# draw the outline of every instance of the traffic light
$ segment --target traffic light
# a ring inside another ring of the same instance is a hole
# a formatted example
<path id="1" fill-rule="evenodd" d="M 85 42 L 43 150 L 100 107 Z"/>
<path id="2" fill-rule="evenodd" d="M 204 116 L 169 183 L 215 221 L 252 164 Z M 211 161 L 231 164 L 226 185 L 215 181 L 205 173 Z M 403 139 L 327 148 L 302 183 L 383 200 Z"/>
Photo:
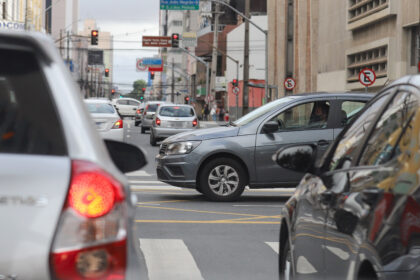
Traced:
<path id="1" fill-rule="evenodd" d="M 153 70 L 151 73 L 150 71 L 150 76 L 151 80 L 153 80 L 155 75 L 155 73 Z"/>
<path id="2" fill-rule="evenodd" d="M 142 92 L 145 93 L 146 89 L 147 88 L 142 88 Z"/>
<path id="3" fill-rule="evenodd" d="M 179 48 L 179 34 L 177 33 L 173 33 L 171 37 L 171 41 L 173 49 L 174 48 Z"/>
<path id="4" fill-rule="evenodd" d="M 91 45 L 98 45 L 98 37 L 99 33 L 98 30 L 92 30 L 91 33 Z"/>
<path id="5" fill-rule="evenodd" d="M 140 96 L 140 100 L 143 101 L 144 100 L 144 96 Z"/>
<path id="6" fill-rule="evenodd" d="M 233 79 L 232 83 L 233 87 L 238 87 L 238 80 L 237 79 Z"/>
<path id="7" fill-rule="evenodd" d="M 105 77 L 109 77 L 109 68 L 106 68 L 105 71 Z"/>
<path id="8" fill-rule="evenodd" d="M 112 89 L 111 92 L 113 94 L 115 94 L 116 90 L 115 92 L 115 89 Z"/>
<path id="9" fill-rule="evenodd" d="M 189 104 L 190 98 L 191 97 L 187 96 L 183 99 L 185 100 L 185 104 Z"/>

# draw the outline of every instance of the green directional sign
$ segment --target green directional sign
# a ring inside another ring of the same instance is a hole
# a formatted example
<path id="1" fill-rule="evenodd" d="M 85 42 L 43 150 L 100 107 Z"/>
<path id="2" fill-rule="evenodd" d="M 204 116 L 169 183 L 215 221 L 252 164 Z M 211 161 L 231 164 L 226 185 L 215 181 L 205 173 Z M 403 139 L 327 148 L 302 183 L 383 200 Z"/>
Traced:
<path id="1" fill-rule="evenodd" d="M 160 9 L 163 10 L 198 10 L 199 8 L 199 0 L 160 0 Z"/>

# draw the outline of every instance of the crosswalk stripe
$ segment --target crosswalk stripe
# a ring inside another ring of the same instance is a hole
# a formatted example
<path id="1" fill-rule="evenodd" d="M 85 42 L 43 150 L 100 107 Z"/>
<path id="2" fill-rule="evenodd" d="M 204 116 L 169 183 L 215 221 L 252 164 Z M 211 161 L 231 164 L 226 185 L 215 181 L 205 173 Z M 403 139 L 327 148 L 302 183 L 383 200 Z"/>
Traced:
<path id="1" fill-rule="evenodd" d="M 176 187 L 171 186 L 167 185 L 152 185 L 154 186 L 148 185 L 150 186 L 144 185 L 132 185 L 131 183 L 130 188 L 130 189 L 135 191 L 136 190 L 174 190 L 195 190 L 193 189 L 187 189 Z"/>
<path id="2" fill-rule="evenodd" d="M 143 170 L 139 170 L 137 171 L 126 173 L 126 176 L 130 177 L 133 176 L 144 177 L 148 177 L 153 176 L 147 172 Z"/>
<path id="3" fill-rule="evenodd" d="M 148 272 L 148 276 L 150 280 L 161 279 L 171 279 L 175 280 L 180 279 L 184 280 L 189 279 L 203 279 L 200 271 L 194 259 L 189 250 L 183 241 L 179 239 L 140 239 L 140 248 L 144 254 Z"/>
<path id="4" fill-rule="evenodd" d="M 278 254 L 279 254 L 279 242 L 265 242 L 265 244 L 266 244 L 270 247 Z"/>

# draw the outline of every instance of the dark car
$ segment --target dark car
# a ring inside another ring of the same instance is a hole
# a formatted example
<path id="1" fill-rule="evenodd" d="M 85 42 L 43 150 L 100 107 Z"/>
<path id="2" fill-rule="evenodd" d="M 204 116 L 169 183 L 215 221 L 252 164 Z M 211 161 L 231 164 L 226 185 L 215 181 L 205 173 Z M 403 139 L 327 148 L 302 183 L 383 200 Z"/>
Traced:
<path id="1" fill-rule="evenodd" d="M 217 201 L 229 201 L 238 198 L 242 193 L 247 185 L 253 188 L 293 187 L 297 185 L 303 174 L 283 169 L 279 170 L 278 166 L 272 161 L 272 155 L 282 146 L 294 143 L 318 143 L 320 156 L 351 118 L 373 95 L 369 94 L 349 93 L 315 93 L 289 96 L 269 103 L 253 111 L 226 127 L 220 127 L 183 133 L 167 138 L 161 145 L 160 151 L 156 158 L 157 162 L 157 174 L 159 180 L 175 186 L 195 188 L 209 199 Z"/>
<path id="2" fill-rule="evenodd" d="M 420 279 L 420 105 L 420 75 L 400 79 L 379 93 L 344 130 L 328 150 L 321 161 L 314 164 L 317 145 L 295 145 L 283 148 L 273 157 L 282 169 L 287 168 L 295 171 L 308 172 L 303 178 L 292 197 L 288 200 L 282 211 L 279 258 L 280 275 L 287 279 Z"/>

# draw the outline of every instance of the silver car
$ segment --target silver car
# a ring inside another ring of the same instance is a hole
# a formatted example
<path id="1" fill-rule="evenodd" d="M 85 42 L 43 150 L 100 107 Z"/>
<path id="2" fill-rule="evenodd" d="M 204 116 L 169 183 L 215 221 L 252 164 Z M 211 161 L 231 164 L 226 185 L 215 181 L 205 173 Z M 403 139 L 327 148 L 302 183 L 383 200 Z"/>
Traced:
<path id="1" fill-rule="evenodd" d="M 153 117 L 156 112 L 161 104 L 162 104 L 166 103 L 162 101 L 150 101 L 145 104 L 145 107 L 143 111 L 143 116 L 141 120 L 141 133 L 144 134 L 146 130 L 147 130 L 151 129 L 153 121 Z"/>
<path id="2" fill-rule="evenodd" d="M 145 163 L 144 155 L 138 148 L 124 143 L 109 140 L 103 141 L 90 120 L 90 116 L 75 84 L 50 38 L 40 34 L 21 32 L 0 32 L 0 132 L 0 238 L 1 242 L 0 259 L 0 279 L 103 279 L 135 279 L 138 266 L 137 251 L 139 240 L 134 238 L 133 223 L 135 197 L 131 193 L 126 179 L 122 172 L 128 172 L 142 167 Z"/>
<path id="3" fill-rule="evenodd" d="M 86 105 L 92 117 L 96 127 L 101 136 L 105 139 L 120 141 L 124 141 L 124 134 L 123 121 L 120 117 L 115 109 L 112 105 L 110 101 L 105 99 L 89 99 L 85 101 Z"/>
<path id="4" fill-rule="evenodd" d="M 150 143 L 152 146 L 156 146 L 157 142 L 166 138 L 172 136 L 176 134 L 193 130 L 199 128 L 199 124 L 197 116 L 195 111 L 193 107 L 189 105 L 161 105 L 158 109 L 156 113 L 153 118 L 152 126 L 150 136 Z"/>
<path id="5" fill-rule="evenodd" d="M 281 147 L 295 143 L 317 143 L 320 156 L 348 122 L 351 118 L 373 95 L 357 93 L 318 93 L 312 94 L 293 95 L 279 99 L 262 106 L 232 123 L 227 127 L 219 127 L 178 134 L 168 138 L 162 142 L 159 153 L 156 158 L 158 180 L 176 186 L 194 188 L 203 193 L 207 198 L 217 201 L 230 201 L 238 198 L 242 193 L 247 185 L 252 188 L 294 187 L 298 184 L 303 174 L 279 168 L 272 160 L 272 155 Z"/>

